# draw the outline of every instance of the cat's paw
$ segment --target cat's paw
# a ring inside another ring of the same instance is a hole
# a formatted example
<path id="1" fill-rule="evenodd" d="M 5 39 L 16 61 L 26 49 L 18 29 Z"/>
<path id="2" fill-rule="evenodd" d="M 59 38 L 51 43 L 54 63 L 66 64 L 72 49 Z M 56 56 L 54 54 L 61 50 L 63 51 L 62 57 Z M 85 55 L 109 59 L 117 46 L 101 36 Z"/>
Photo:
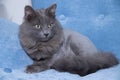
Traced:
<path id="1" fill-rule="evenodd" d="M 29 67 L 28 65 L 25 71 L 25 72 L 29 74 L 36 73 L 40 72 L 40 67 L 39 66 L 29 65 Z"/>
<path id="2" fill-rule="evenodd" d="M 48 69 L 48 66 L 44 66 L 36 65 L 29 65 L 29 67 L 28 65 L 25 71 L 25 72 L 30 74 L 35 73 L 37 73 Z"/>

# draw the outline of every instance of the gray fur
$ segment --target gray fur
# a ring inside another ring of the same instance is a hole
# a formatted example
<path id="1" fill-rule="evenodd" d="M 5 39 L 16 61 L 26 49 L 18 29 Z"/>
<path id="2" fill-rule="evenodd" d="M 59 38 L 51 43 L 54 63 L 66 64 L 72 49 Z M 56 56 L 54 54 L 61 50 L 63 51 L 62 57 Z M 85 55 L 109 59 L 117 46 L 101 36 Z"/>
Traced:
<path id="1" fill-rule="evenodd" d="M 57 5 L 55 4 L 54 4 L 46 9 L 42 9 L 38 10 L 35 11 L 32 7 L 28 6 L 25 7 L 25 15 L 24 17 L 25 21 L 21 24 L 19 34 L 20 42 L 23 48 L 30 58 L 33 59 L 34 63 L 31 65 L 27 66 L 26 71 L 27 73 L 31 73 L 43 71 L 49 69 L 55 69 L 59 71 L 66 71 L 71 73 L 78 74 L 82 76 L 95 72 L 100 69 L 107 68 L 115 65 L 119 63 L 118 62 L 114 55 L 108 52 L 99 52 L 91 41 L 85 36 L 73 31 L 63 29 L 61 25 L 55 16 L 55 10 Z M 36 24 L 40 25 L 40 29 L 36 29 L 35 26 Z M 53 26 L 51 28 L 47 26 L 50 24 Z M 48 36 L 44 35 L 48 32 Z"/>

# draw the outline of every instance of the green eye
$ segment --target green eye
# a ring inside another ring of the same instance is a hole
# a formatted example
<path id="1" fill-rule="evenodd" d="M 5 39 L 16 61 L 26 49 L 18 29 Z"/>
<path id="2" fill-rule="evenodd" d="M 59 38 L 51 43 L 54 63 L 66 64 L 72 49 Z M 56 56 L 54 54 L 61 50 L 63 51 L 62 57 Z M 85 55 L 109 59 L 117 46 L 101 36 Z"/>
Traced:
<path id="1" fill-rule="evenodd" d="M 53 27 L 53 23 L 52 23 L 48 25 L 48 29 L 49 28 Z"/>
<path id="2" fill-rule="evenodd" d="M 36 29 L 40 29 L 42 27 L 39 25 L 35 25 Z"/>

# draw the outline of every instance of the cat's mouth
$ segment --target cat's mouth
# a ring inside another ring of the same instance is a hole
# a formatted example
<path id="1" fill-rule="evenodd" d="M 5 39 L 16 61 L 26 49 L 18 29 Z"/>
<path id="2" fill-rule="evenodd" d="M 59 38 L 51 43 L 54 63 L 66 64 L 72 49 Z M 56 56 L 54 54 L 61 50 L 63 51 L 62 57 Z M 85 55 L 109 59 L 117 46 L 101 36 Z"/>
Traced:
<path id="1" fill-rule="evenodd" d="M 53 36 L 49 37 L 40 38 L 39 41 L 43 42 L 47 42 L 51 40 L 53 37 Z"/>

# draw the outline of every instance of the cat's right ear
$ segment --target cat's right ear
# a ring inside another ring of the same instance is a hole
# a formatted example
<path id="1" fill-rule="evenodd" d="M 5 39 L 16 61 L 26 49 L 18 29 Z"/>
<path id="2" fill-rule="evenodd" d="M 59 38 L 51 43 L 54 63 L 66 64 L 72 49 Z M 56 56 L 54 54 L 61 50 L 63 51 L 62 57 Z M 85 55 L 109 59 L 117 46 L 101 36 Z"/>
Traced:
<path id="1" fill-rule="evenodd" d="M 55 2 L 54 4 L 47 8 L 46 10 L 46 14 L 50 17 L 51 17 L 55 18 L 56 9 L 57 5 Z"/>
<path id="2" fill-rule="evenodd" d="M 25 6 L 24 11 L 24 19 L 29 21 L 33 19 L 35 17 L 35 13 L 34 9 L 30 6 Z"/>

